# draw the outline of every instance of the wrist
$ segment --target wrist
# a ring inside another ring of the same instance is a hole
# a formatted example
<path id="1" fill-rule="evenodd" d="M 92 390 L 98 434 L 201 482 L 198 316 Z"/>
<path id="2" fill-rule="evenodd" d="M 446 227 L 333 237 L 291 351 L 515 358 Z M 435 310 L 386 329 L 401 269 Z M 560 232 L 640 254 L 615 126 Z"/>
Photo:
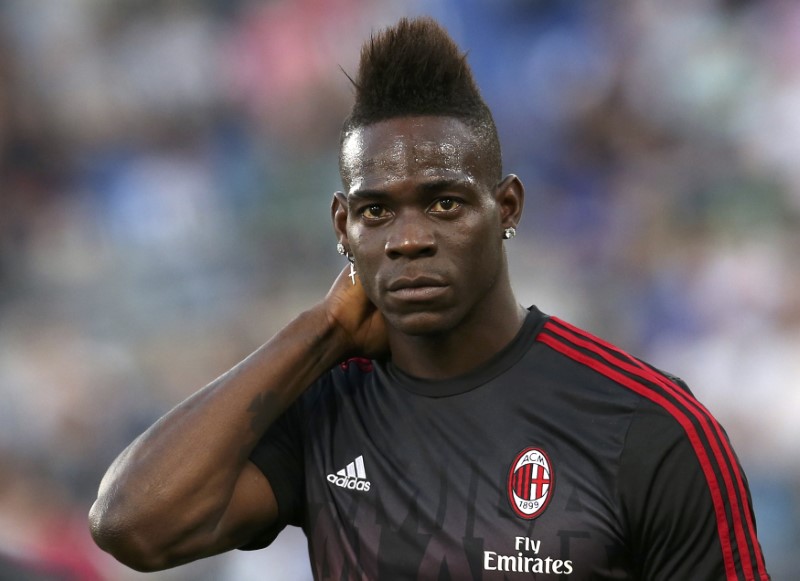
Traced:
<path id="1" fill-rule="evenodd" d="M 351 337 L 341 325 L 338 320 L 330 311 L 324 303 L 320 303 L 298 315 L 297 321 L 301 326 L 312 331 L 307 336 L 307 348 L 320 368 L 329 369 L 354 354 L 355 349 Z"/>

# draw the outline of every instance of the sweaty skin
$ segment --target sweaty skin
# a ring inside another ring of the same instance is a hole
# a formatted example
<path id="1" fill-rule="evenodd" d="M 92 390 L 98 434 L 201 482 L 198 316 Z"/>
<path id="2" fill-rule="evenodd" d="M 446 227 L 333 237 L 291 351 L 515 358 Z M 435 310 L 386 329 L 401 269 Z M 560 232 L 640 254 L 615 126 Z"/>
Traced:
<path id="1" fill-rule="evenodd" d="M 388 120 L 354 130 L 343 142 L 342 165 L 346 191 L 337 193 L 333 205 L 334 224 L 341 243 L 351 250 L 367 295 L 387 320 L 390 346 L 394 363 L 414 376 L 444 378 L 463 373 L 507 344 L 518 330 L 526 311 L 515 301 L 510 285 L 502 236 L 504 228 L 518 224 L 524 196 L 521 183 L 514 175 L 498 181 L 484 165 L 479 142 L 468 125 L 454 118 L 409 117 Z"/>
<path id="2" fill-rule="evenodd" d="M 441 123 L 435 121 L 434 131 L 429 131 L 432 117 L 415 117 L 388 121 L 357 129 L 350 133 L 343 143 L 342 158 L 348 184 L 348 196 L 364 188 L 364 180 L 370 177 L 383 180 L 386 185 L 405 179 L 410 175 L 417 174 L 421 176 L 434 174 L 438 170 L 452 171 L 468 178 L 474 184 L 484 176 L 477 151 L 480 146 L 462 122 L 449 118 L 441 118 Z"/>

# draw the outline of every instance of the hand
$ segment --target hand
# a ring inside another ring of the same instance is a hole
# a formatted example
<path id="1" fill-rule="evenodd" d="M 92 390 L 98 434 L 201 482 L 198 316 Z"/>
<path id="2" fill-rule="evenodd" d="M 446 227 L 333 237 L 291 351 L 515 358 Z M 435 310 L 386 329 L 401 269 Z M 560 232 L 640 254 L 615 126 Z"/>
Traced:
<path id="1" fill-rule="evenodd" d="M 355 284 L 351 281 L 349 266 L 346 266 L 338 276 L 323 301 L 329 315 L 348 343 L 347 355 L 379 358 L 389 353 L 387 330 L 384 318 L 367 296 L 358 277 L 355 278 Z"/>

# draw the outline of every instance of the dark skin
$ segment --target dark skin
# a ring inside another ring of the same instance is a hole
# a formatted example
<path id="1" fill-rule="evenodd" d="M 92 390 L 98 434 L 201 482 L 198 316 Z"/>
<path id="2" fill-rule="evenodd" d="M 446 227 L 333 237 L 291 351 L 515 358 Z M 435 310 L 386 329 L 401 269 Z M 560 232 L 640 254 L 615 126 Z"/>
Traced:
<path id="1" fill-rule="evenodd" d="M 277 504 L 268 480 L 247 458 L 268 426 L 318 377 L 349 356 L 385 357 L 390 352 L 393 362 L 408 373 L 425 378 L 448 378 L 470 371 L 508 344 L 520 327 L 526 314 L 511 291 L 502 239 L 502 230 L 519 222 L 524 196 L 522 185 L 514 175 L 498 182 L 482 162 L 481 147 L 468 126 L 452 118 L 411 117 L 389 120 L 356 130 L 343 144 L 345 192 L 336 192 L 331 207 L 336 236 L 353 255 L 359 272 L 354 285 L 344 268 L 323 300 L 304 312 L 240 364 L 171 410 L 122 452 L 106 473 L 89 517 L 92 533 L 98 545 L 132 568 L 149 571 L 168 568 L 255 542 L 278 517 Z"/>
<path id="2" fill-rule="evenodd" d="M 460 375 L 497 352 L 513 338 L 525 315 L 511 291 L 502 237 L 502 230 L 519 222 L 524 194 L 520 181 L 513 175 L 498 182 L 482 161 L 480 146 L 467 126 L 457 119 L 438 117 L 411 117 L 390 120 L 354 131 L 343 143 L 344 176 L 347 192 L 335 194 L 332 210 L 335 229 L 341 243 L 351 249 L 367 295 L 388 321 L 388 338 L 394 363 L 412 376 L 439 379 Z"/>

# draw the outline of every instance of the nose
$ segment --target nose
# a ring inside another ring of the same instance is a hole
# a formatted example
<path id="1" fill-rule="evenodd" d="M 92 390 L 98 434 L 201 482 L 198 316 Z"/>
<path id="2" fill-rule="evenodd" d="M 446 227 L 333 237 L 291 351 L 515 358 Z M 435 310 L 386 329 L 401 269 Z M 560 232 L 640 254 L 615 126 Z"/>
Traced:
<path id="1" fill-rule="evenodd" d="M 414 214 L 403 212 L 395 217 L 386 240 L 385 247 L 385 254 L 393 259 L 402 257 L 413 258 L 424 256 L 431 256 L 435 254 L 437 245 L 436 238 L 432 225 L 427 222 L 424 217 Z"/>

